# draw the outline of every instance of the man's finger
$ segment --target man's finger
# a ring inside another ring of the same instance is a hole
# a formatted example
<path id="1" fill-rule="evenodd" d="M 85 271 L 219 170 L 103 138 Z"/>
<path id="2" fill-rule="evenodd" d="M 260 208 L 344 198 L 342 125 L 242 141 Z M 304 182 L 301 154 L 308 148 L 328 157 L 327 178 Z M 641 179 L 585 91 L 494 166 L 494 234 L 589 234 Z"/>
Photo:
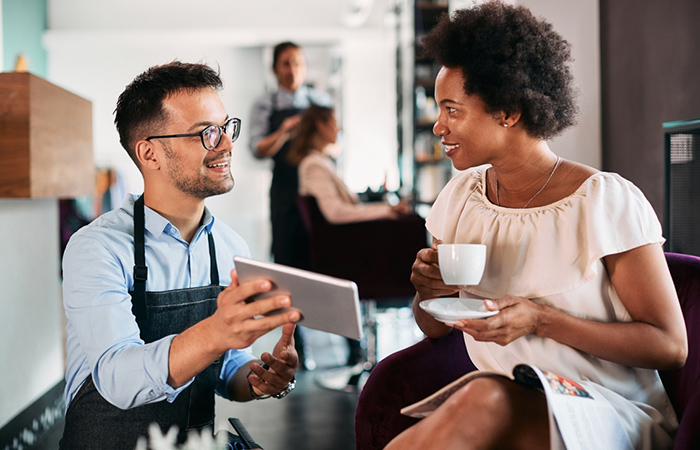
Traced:
<path id="1" fill-rule="evenodd" d="M 237 275 L 237 271 L 236 269 L 232 269 L 231 272 L 231 282 L 230 286 L 238 286 L 239 284 L 239 280 Z"/>
<path id="2" fill-rule="evenodd" d="M 258 279 L 258 280 L 247 282 L 239 285 L 232 282 L 229 286 L 224 289 L 220 295 L 226 301 L 236 303 L 246 301 L 253 296 L 270 291 L 272 288 L 272 283 L 266 279 Z M 238 280 L 236 276 L 236 283 Z"/>
<path id="3" fill-rule="evenodd" d="M 266 315 L 274 311 L 285 308 L 289 308 L 291 305 L 291 301 L 288 295 L 279 295 L 271 297 L 257 300 L 245 305 L 245 310 L 242 310 L 242 313 L 250 317 Z"/>
<path id="4" fill-rule="evenodd" d="M 293 346 L 294 342 L 294 337 L 293 339 L 294 332 L 296 325 L 292 323 L 290 324 L 285 324 L 282 329 L 282 336 L 279 341 L 285 346 Z"/>
<path id="5" fill-rule="evenodd" d="M 248 320 L 245 322 L 245 326 L 248 331 L 255 331 L 260 332 L 261 335 L 266 333 L 285 324 L 297 322 L 301 316 L 298 310 L 292 310 L 285 312 Z"/>

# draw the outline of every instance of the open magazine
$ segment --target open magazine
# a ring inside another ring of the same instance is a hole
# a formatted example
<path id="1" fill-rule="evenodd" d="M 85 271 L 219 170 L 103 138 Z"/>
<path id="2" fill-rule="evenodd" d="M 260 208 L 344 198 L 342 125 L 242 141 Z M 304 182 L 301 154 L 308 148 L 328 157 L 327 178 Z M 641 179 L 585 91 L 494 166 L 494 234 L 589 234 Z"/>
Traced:
<path id="1" fill-rule="evenodd" d="M 512 380 L 542 390 L 546 396 L 549 416 L 551 442 L 560 442 L 560 435 L 567 450 L 633 449 L 632 444 L 615 410 L 602 395 L 600 395 L 592 383 L 579 382 L 527 365 L 518 365 L 513 369 Z M 416 418 L 427 417 L 456 391 L 473 379 L 482 376 L 496 375 L 496 372 L 475 371 L 466 374 L 433 394 L 401 410 L 402 414 Z"/>

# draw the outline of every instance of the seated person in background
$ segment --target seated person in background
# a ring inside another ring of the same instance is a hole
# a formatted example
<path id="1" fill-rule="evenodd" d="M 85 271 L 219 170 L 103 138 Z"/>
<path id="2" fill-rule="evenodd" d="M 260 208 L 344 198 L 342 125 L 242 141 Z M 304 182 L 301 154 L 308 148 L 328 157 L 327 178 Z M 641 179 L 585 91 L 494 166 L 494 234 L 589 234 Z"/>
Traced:
<path id="1" fill-rule="evenodd" d="M 335 166 L 327 152 L 336 142 L 339 130 L 333 109 L 312 104 L 303 114 L 290 150 L 289 159 L 290 163 L 299 166 L 299 194 L 314 196 L 324 217 L 330 222 L 337 224 L 388 218 L 397 218 L 410 212 L 408 204 L 402 201 L 393 206 L 385 203 L 375 203 L 361 204 L 356 194 L 350 192 L 342 180 L 337 174 Z"/>

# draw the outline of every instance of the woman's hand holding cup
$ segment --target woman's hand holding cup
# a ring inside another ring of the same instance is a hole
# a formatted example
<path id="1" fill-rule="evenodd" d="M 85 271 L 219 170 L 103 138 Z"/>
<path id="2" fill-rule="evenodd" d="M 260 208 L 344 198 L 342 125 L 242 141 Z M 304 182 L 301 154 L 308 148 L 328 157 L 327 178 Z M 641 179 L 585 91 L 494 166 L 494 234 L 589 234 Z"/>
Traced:
<path id="1" fill-rule="evenodd" d="M 424 300 L 451 295 L 458 291 L 458 287 L 454 286 L 447 286 L 444 282 L 440 270 L 438 262 L 438 245 L 442 242 L 434 239 L 432 248 L 426 248 L 419 251 L 412 267 L 411 281 L 416 289 L 420 300 Z"/>

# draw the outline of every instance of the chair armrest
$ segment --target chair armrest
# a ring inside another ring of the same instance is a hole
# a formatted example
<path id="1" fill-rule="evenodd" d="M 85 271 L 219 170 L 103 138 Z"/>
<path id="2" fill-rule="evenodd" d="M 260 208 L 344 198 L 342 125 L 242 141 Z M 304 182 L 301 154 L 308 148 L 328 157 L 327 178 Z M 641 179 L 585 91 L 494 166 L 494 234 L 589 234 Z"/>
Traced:
<path id="1" fill-rule="evenodd" d="M 695 391 L 691 397 L 687 402 L 682 417 L 679 418 L 680 424 L 674 442 L 674 450 L 691 450 L 700 449 L 700 427 L 697 426 L 700 424 L 700 391 Z"/>
<path id="2" fill-rule="evenodd" d="M 464 342 L 463 334 L 456 329 L 440 339 L 427 339 L 386 357 L 374 368 L 361 392 L 356 409 L 355 426 L 356 447 L 363 449 L 383 449 L 391 439 L 413 424 L 418 420 L 400 414 L 400 409 L 426 397 L 468 372 L 476 370 L 467 353 Z"/>

